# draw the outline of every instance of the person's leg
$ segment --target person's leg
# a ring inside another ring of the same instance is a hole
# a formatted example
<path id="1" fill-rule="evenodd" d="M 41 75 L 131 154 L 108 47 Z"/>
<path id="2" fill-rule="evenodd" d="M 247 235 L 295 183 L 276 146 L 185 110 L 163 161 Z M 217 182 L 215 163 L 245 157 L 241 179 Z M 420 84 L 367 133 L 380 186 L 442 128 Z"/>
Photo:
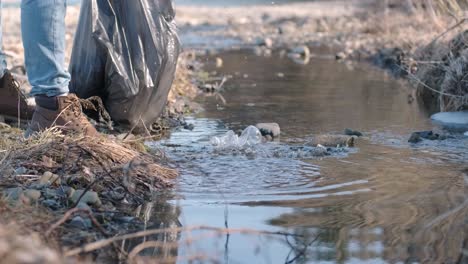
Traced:
<path id="1" fill-rule="evenodd" d="M 22 36 L 25 53 L 25 61 L 26 69 L 29 81 L 32 87 L 31 95 L 38 96 L 53 97 L 67 94 L 70 80 L 70 75 L 65 67 L 65 32 L 66 28 L 65 24 L 66 4 L 66 0 L 22 0 L 21 7 L 21 20 Z"/>
<path id="2" fill-rule="evenodd" d="M 79 99 L 74 94 L 68 94 L 69 90 L 70 75 L 65 67 L 65 38 L 66 28 L 65 24 L 66 6 L 66 0 L 22 0 L 21 6 L 22 34 L 25 56 L 26 69 L 29 81 L 32 87 L 31 94 L 35 96 L 36 106 L 31 122 L 25 135 L 28 137 L 35 133 L 54 126 L 66 133 L 81 133 L 92 137 L 98 133 L 82 112 Z"/>
<path id="3" fill-rule="evenodd" d="M 7 69 L 6 57 L 3 51 L 3 31 L 2 24 L 3 26 L 2 19 L 2 9 L 3 5 L 2 4 L 2 0 L 0 0 L 0 79 L 3 78 L 4 75 Z"/>

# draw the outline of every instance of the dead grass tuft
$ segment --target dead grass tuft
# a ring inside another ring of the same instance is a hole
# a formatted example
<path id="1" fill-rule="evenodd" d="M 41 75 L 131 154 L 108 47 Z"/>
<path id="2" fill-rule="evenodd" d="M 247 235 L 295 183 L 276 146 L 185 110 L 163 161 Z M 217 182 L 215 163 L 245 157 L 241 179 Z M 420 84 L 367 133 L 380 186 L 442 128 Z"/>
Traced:
<path id="1" fill-rule="evenodd" d="M 39 175 L 47 171 L 57 174 L 62 177 L 61 181 L 74 188 L 90 188 L 97 192 L 112 190 L 118 187 L 123 187 L 131 197 L 139 199 L 150 196 L 154 190 L 173 186 L 170 180 L 178 176 L 176 171 L 161 165 L 162 159 L 154 155 L 142 152 L 134 149 L 135 143 L 119 142 L 101 137 L 93 138 L 78 136 L 64 136 L 55 129 L 50 129 L 30 139 L 24 139 L 20 133 L 12 134 L 11 130 L 1 131 L 3 155 L 1 159 L 0 170 L 6 172 L 1 184 L 6 184 L 9 180 L 14 186 L 20 181 L 12 172 L 15 168 L 24 167 L 30 171 L 36 171 Z"/>
<path id="2" fill-rule="evenodd" d="M 468 30 L 463 30 L 465 25 L 461 24 L 461 29 L 457 29 L 457 31 L 451 32 L 442 38 L 436 39 L 427 46 L 418 50 L 415 56 L 417 61 L 419 61 L 418 70 L 415 77 L 418 81 L 417 85 L 417 93 L 421 98 L 423 103 L 432 111 L 459 111 L 468 109 L 468 34 Z"/>

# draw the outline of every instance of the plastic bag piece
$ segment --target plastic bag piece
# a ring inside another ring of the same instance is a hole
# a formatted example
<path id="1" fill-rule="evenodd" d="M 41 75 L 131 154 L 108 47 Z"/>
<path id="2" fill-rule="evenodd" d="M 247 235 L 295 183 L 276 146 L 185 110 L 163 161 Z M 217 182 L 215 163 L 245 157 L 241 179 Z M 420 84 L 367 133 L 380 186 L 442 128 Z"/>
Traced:
<path id="1" fill-rule="evenodd" d="M 171 0 L 83 0 L 81 8 L 79 22 L 74 42 L 70 66 L 70 71 L 72 78 L 70 85 L 70 91 L 77 94 L 80 98 L 88 98 L 94 96 L 98 96 L 102 98 L 106 108 L 113 120 L 124 126 L 140 128 L 149 127 L 158 118 L 165 107 L 169 91 L 173 81 L 180 49 L 180 44 L 177 34 L 174 19 L 175 14 Z"/>
<path id="2" fill-rule="evenodd" d="M 250 126 L 242 131 L 241 136 L 236 135 L 234 131 L 230 130 L 223 135 L 219 137 L 213 137 L 209 142 L 215 147 L 221 149 L 240 149 L 254 146 L 262 142 L 262 136 L 260 131 L 254 126 Z"/>

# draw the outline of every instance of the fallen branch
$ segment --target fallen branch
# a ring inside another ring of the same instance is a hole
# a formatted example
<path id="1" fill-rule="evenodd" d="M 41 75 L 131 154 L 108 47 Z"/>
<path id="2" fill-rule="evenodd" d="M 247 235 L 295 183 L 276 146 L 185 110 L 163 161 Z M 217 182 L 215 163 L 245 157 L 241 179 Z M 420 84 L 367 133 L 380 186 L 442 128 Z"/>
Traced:
<path id="1" fill-rule="evenodd" d="M 228 234 L 236 233 L 243 234 L 256 234 L 285 236 L 302 237 L 302 235 L 293 234 L 284 232 L 278 232 L 260 231 L 249 229 L 232 229 L 220 228 L 205 226 L 194 226 L 196 227 L 178 228 L 155 229 L 149 230 L 141 231 L 134 233 L 114 237 L 90 243 L 78 248 L 73 249 L 65 252 L 65 256 L 68 257 L 74 256 L 79 254 L 91 252 L 100 249 L 109 245 L 117 241 L 126 240 L 169 232 L 189 232 L 197 230 L 215 231 L 221 234 Z"/>

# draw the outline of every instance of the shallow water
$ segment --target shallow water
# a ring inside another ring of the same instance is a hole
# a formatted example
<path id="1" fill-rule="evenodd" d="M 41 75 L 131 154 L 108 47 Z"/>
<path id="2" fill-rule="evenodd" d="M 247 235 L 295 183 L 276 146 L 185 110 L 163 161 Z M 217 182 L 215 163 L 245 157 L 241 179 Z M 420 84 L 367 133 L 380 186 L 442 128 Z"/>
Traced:
<path id="1" fill-rule="evenodd" d="M 189 256 L 197 256 L 204 261 L 217 260 L 223 263 L 329 263 L 467 263 L 468 237 L 467 221 L 468 201 L 467 191 L 468 139 L 458 132 L 452 133 L 453 138 L 443 141 L 425 141 L 418 145 L 407 144 L 408 135 L 417 130 L 439 129 L 436 124 L 432 124 L 427 113 L 414 101 L 410 103 L 407 96 L 413 92 L 407 86 L 366 65 L 348 65 L 315 56 L 308 65 L 298 65 L 275 52 L 271 58 L 255 56 L 249 52 L 236 52 L 223 53 L 224 67 L 218 70 L 213 67 L 214 58 L 206 58 L 207 70 L 216 70 L 218 76 L 233 75 L 221 93 L 226 103 L 217 96 L 202 97 L 199 102 L 207 110 L 186 120 L 195 126 L 194 131 L 184 130 L 175 131 L 168 139 L 152 144 L 165 150 L 181 172 L 174 198 L 169 199 L 171 217 L 162 217 L 185 227 L 201 225 L 290 233 L 295 236 L 261 235 L 250 232 L 241 234 L 235 230 L 229 235 L 215 235 L 207 231 L 184 232 L 172 237 L 179 242 L 177 249 L 164 255 L 178 256 L 178 263 L 186 263 Z M 283 130 L 280 141 L 266 143 L 241 151 L 224 151 L 213 148 L 210 144 L 211 137 L 224 134 L 228 129 L 238 130 L 259 122 L 278 122 Z M 337 151 L 326 157 L 316 157 L 303 149 L 303 145 L 313 134 L 340 133 L 347 127 L 362 131 L 366 135 L 358 140 L 356 148 Z"/>

